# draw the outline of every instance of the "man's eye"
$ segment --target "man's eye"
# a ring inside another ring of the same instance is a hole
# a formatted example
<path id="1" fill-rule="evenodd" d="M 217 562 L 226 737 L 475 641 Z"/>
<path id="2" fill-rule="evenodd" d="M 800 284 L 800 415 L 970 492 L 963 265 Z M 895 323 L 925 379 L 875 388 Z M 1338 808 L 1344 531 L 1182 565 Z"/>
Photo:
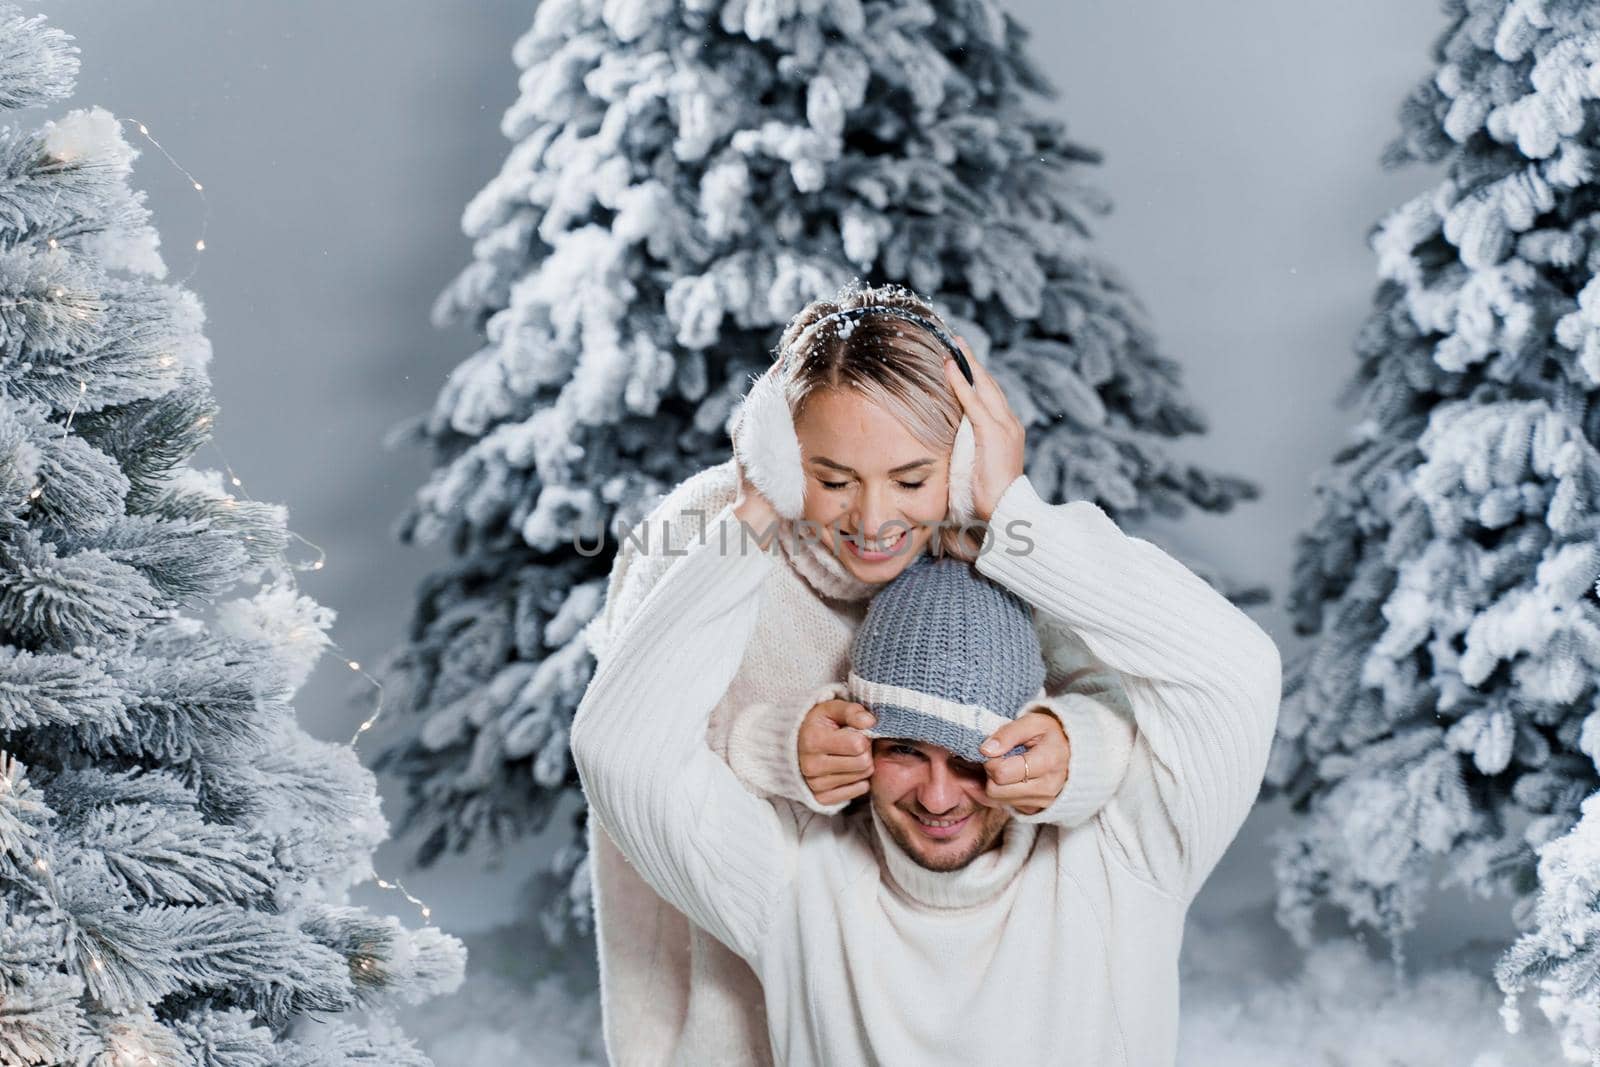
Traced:
<path id="1" fill-rule="evenodd" d="M 920 755 L 920 751 L 913 746 L 901 743 L 903 744 L 896 744 L 890 747 L 890 753 L 898 755 L 910 755 L 915 756 Z"/>

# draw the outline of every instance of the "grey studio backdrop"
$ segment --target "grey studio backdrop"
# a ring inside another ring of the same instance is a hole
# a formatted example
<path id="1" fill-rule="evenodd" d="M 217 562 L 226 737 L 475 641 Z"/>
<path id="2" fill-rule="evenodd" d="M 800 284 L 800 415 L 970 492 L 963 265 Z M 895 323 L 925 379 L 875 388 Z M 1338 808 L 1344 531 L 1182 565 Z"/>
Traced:
<path id="1" fill-rule="evenodd" d="M 128 122 L 124 132 L 142 151 L 134 176 L 155 211 L 168 264 L 205 302 L 220 412 L 216 442 L 253 497 L 289 505 L 292 529 L 327 550 L 326 569 L 301 575 L 303 589 L 339 613 L 331 636 L 352 659 L 374 663 L 401 638 L 417 584 L 443 553 L 397 545 L 389 529 L 427 468 L 420 451 L 387 452 L 381 438 L 395 422 L 427 408 L 449 370 L 475 347 L 466 330 L 434 331 L 428 306 L 471 253 L 457 226 L 465 202 L 496 172 L 509 146 L 497 126 L 516 89 L 510 46 L 532 21 L 535 4 L 351 0 L 335 3 L 60 0 L 33 7 L 77 39 L 83 63 L 75 106 L 100 105 L 139 122 L 205 186 L 205 198 Z M 1098 180 L 1117 206 L 1098 226 L 1101 244 L 1139 290 L 1213 429 L 1188 445 L 1199 462 L 1258 480 L 1264 496 L 1226 516 L 1193 515 L 1179 530 L 1151 529 L 1183 554 L 1272 587 L 1274 603 L 1251 610 L 1290 656 L 1298 647 L 1283 609 L 1295 535 L 1311 516 L 1310 479 L 1341 443 L 1353 417 L 1334 402 L 1355 365 L 1351 344 L 1377 281 L 1365 234 L 1376 219 L 1429 184 L 1427 170 L 1379 171 L 1378 153 L 1395 131 L 1397 105 L 1428 68 L 1427 48 L 1444 23 L 1436 2 L 1357 0 L 1341 3 L 1008 0 L 1006 7 L 1031 31 L 1034 54 L 1062 91 L 1051 105 L 1077 139 L 1106 153 Z M 473 934 L 513 918 L 540 841 L 500 853 L 496 871 L 485 874 L 481 852 L 423 873 L 405 870 L 408 846 L 391 842 L 378 852 L 379 872 L 399 875 L 448 931 Z M 1255 907 L 1270 922 L 1271 833 L 1287 816 L 1274 804 L 1258 808 L 1194 907 L 1201 916 Z M 1415 960 L 1449 953 L 1471 936 L 1509 937 L 1504 904 L 1443 893 L 1409 948 Z M 318 737 L 348 739 L 362 718 L 355 675 L 330 654 L 299 695 L 299 715 Z M 406 900 L 367 884 L 360 899 L 417 920 Z M 402 797 L 385 781 L 386 812 L 396 819 Z M 206 214 L 206 252 L 193 250 Z"/>

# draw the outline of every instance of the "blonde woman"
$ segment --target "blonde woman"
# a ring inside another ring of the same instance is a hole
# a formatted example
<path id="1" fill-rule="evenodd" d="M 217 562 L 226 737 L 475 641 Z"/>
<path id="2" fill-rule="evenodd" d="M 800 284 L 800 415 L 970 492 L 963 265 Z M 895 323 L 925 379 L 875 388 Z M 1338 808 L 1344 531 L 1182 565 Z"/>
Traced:
<path id="1" fill-rule="evenodd" d="M 979 396 L 954 370 L 945 346 L 930 332 L 891 315 L 861 314 L 846 331 L 828 328 L 846 308 L 894 307 L 939 323 L 934 309 L 905 289 L 878 286 L 811 303 L 790 322 L 781 337 L 783 389 L 804 465 L 803 521 L 783 520 L 732 459 L 689 478 L 665 498 L 624 543 L 611 572 L 605 608 L 585 633 L 598 660 L 597 677 L 646 662 L 639 650 L 657 640 L 638 625 L 649 594 L 720 515 L 735 516 L 756 533 L 779 531 L 766 545 L 777 561 L 761 578 L 760 605 L 731 674 L 694 699 L 705 701 L 706 741 L 748 791 L 822 815 L 837 814 L 866 791 L 872 761 L 865 709 L 838 698 L 852 637 L 873 594 L 925 551 L 975 560 L 981 533 L 938 524 L 951 519 L 951 456 L 963 415 Z M 762 985 L 747 961 L 649 887 L 600 823 L 592 794 L 589 832 L 606 1046 L 612 1063 L 625 1067 L 648 1064 L 743 1065 L 773 1062 Z M 1023 745 L 1026 754 L 987 760 L 988 799 L 1018 820 L 1072 828 L 1092 819 L 1122 783 L 1137 734 L 1120 681 L 1061 619 L 1034 613 L 1047 670 L 1044 693 L 1006 728 L 1002 753 Z M 998 471 L 1021 468 L 1023 433 L 1012 421 L 984 420 L 990 440 L 974 471 L 996 495 Z M 651 703 L 685 698 L 704 678 L 684 680 L 667 673 L 631 680 L 646 697 L 625 713 L 642 721 L 657 713 Z M 573 746 L 582 770 L 599 753 L 627 748 L 580 721 L 574 723 Z M 687 766 L 607 768 L 607 779 L 704 774 L 693 760 Z M 714 822 L 716 810 L 702 810 L 696 816 Z"/>

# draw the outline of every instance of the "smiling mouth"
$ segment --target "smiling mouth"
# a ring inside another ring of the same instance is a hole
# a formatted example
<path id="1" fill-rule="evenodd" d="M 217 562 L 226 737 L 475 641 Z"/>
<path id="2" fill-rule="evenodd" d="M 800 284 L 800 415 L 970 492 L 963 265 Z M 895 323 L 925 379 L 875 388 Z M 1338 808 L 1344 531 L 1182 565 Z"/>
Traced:
<path id="1" fill-rule="evenodd" d="M 843 538 L 849 550 L 856 555 L 866 558 L 880 558 L 890 555 L 903 544 L 907 531 L 901 530 L 891 539 L 880 541 L 870 541 L 862 539 L 859 535 L 844 534 Z"/>
<path id="2" fill-rule="evenodd" d="M 924 834 L 935 839 L 946 839 L 954 836 L 961 831 L 973 816 L 969 815 L 960 819 L 927 819 L 916 815 L 912 815 Z"/>

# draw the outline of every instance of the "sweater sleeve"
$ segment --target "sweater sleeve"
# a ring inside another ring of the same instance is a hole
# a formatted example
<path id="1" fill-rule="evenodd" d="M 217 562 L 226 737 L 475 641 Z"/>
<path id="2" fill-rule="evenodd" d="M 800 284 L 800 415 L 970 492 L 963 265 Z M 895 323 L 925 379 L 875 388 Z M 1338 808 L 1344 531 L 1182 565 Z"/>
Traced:
<path id="1" fill-rule="evenodd" d="M 1133 871 L 1162 891 L 1186 901 L 1192 898 L 1236 834 L 1259 791 L 1276 722 L 1281 686 L 1280 654 L 1269 635 L 1205 581 L 1151 542 L 1124 534 L 1099 506 L 1085 499 L 1054 505 L 1042 500 L 1024 474 L 1007 486 L 989 520 L 994 542 L 978 557 L 977 569 L 1075 630 L 1094 656 L 1119 674 L 1136 727 L 1125 778 L 1099 813 L 1100 824 L 1113 848 Z"/>
<path id="2" fill-rule="evenodd" d="M 574 761 L 592 815 L 656 892 L 753 966 L 792 865 L 794 829 L 772 804 L 749 794 L 705 742 L 708 717 L 734 677 L 758 618 L 763 582 L 775 560 L 744 536 L 729 504 L 707 523 L 703 539 L 669 564 L 642 597 L 626 597 L 628 560 L 620 556 L 610 593 L 635 605 L 627 616 L 603 616 L 597 643 L 604 651 L 575 714 L 570 739 Z"/>
<path id="3" fill-rule="evenodd" d="M 836 682 L 819 685 L 793 705 L 761 703 L 749 706 L 736 716 L 728 738 L 726 758 L 731 769 L 748 790 L 762 796 L 784 798 L 821 815 L 835 815 L 850 804 L 848 799 L 829 804 L 820 803 L 804 779 L 798 764 L 798 733 L 807 713 L 816 704 L 832 699 L 850 700 L 848 686 Z"/>
<path id="4" fill-rule="evenodd" d="M 1124 712 L 1102 700 L 1082 694 L 1064 693 L 1038 699 L 1023 707 L 1022 713 L 1038 710 L 1053 714 L 1061 723 L 1069 744 L 1068 779 L 1052 803 L 1036 813 L 1026 814 L 1008 804 L 1004 807 L 1020 822 L 1050 824 L 1067 830 L 1084 824 L 1100 812 L 1120 788 L 1130 763 L 1136 733 L 1131 712 Z"/>
<path id="5" fill-rule="evenodd" d="M 1035 607 L 1035 624 L 1046 665 L 1045 694 L 1024 706 L 1018 714 L 1039 710 L 1056 716 L 1069 742 L 1068 779 L 1054 801 L 1039 812 L 1024 814 L 1011 805 L 1005 807 L 1018 821 L 1053 825 L 1068 830 L 1090 821 L 1120 788 L 1130 763 L 1135 727 L 1121 675 L 1093 655 L 1079 635 L 1058 620 Z"/>

